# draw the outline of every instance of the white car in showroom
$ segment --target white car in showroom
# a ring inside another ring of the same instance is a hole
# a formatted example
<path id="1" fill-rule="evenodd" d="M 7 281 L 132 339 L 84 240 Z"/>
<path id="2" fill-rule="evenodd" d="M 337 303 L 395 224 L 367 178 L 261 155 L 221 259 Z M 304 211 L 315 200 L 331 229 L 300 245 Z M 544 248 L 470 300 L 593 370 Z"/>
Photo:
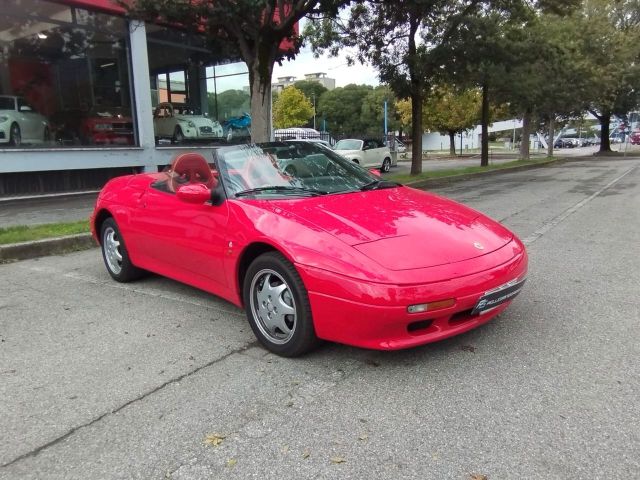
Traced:
<path id="1" fill-rule="evenodd" d="M 344 139 L 337 142 L 334 147 L 334 151 L 347 159 L 359 164 L 364 167 L 380 168 L 381 172 L 389 172 L 392 165 L 392 158 L 390 150 L 382 141 L 374 139 L 366 139 L 362 140 L 356 139 Z"/>
<path id="2" fill-rule="evenodd" d="M 48 120 L 42 115 L 36 112 L 34 108 L 22 97 L 4 95 L 0 95 L 0 144 L 7 144 L 11 146 L 18 147 L 24 143 L 35 144 L 41 144 L 50 141 L 50 128 Z"/>
<path id="3" fill-rule="evenodd" d="M 223 129 L 219 122 L 202 115 L 195 114 L 186 106 L 175 105 L 165 102 L 158 105 L 154 112 L 153 120 L 156 142 L 160 139 L 170 139 L 172 143 L 181 143 L 187 140 L 215 140 L 222 139 L 224 134 Z"/>

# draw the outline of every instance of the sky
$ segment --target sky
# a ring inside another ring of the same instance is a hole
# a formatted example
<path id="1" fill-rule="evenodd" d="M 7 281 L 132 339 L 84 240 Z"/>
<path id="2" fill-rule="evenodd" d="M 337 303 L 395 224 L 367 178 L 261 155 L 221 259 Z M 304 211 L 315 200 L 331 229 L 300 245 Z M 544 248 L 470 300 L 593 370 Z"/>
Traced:
<path id="1" fill-rule="evenodd" d="M 294 76 L 301 81 L 305 74 L 312 73 L 325 72 L 329 78 L 334 78 L 336 81 L 336 87 L 343 87 L 348 84 L 354 83 L 359 84 L 365 84 L 375 86 L 379 84 L 376 71 L 371 66 L 356 64 L 352 66 L 348 66 L 345 54 L 332 58 L 324 55 L 319 58 L 314 58 L 312 53 L 309 48 L 303 48 L 293 61 L 283 61 L 282 66 L 275 64 L 272 78 L 274 83 L 279 77 L 290 76 Z"/>

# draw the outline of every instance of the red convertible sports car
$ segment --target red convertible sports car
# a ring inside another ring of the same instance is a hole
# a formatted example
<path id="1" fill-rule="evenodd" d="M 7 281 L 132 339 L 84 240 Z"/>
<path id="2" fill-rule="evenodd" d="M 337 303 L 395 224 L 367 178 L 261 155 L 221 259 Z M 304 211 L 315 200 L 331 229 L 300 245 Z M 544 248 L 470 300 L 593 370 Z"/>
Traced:
<path id="1" fill-rule="evenodd" d="M 440 340 L 480 326 L 503 311 L 522 288 L 528 268 L 525 246 L 505 227 L 476 211 L 446 199 L 385 180 L 325 148 L 309 142 L 226 146 L 216 150 L 211 163 L 197 153 L 180 154 L 165 172 L 120 177 L 110 181 L 101 192 L 91 219 L 92 231 L 101 248 L 108 272 L 116 281 L 128 282 L 149 271 L 201 288 L 246 309 L 248 320 L 257 338 L 268 350 L 287 357 L 306 353 L 321 339 L 375 349 L 401 349 Z"/>

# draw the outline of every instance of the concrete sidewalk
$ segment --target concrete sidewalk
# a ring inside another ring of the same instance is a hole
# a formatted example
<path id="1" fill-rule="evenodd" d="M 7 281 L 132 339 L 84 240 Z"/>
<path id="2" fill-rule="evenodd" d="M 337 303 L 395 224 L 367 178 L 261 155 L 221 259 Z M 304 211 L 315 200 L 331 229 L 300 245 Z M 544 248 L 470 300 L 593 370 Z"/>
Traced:
<path id="1" fill-rule="evenodd" d="M 51 223 L 70 222 L 88 219 L 97 198 L 97 192 L 90 193 L 55 195 L 45 195 L 38 197 L 0 199 L 0 228 L 22 225 L 26 226 Z"/>

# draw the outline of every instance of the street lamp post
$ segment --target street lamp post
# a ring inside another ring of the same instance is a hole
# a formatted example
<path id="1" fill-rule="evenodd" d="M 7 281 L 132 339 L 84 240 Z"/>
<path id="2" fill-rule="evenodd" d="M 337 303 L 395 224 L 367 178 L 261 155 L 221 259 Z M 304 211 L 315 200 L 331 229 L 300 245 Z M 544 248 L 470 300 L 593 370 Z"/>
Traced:
<path id="1" fill-rule="evenodd" d="M 313 106 L 313 125 L 314 131 L 316 128 L 316 102 L 315 93 L 312 94 Z"/>

